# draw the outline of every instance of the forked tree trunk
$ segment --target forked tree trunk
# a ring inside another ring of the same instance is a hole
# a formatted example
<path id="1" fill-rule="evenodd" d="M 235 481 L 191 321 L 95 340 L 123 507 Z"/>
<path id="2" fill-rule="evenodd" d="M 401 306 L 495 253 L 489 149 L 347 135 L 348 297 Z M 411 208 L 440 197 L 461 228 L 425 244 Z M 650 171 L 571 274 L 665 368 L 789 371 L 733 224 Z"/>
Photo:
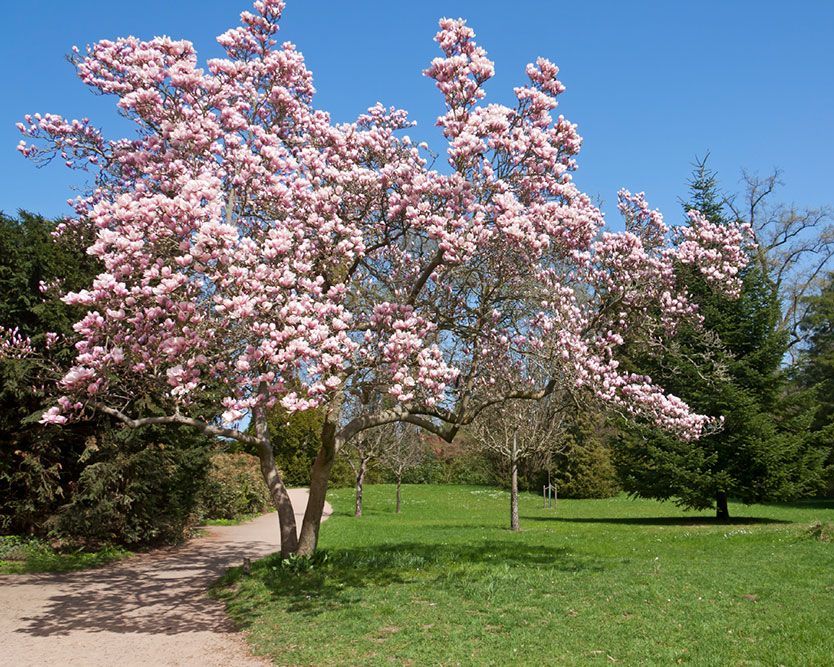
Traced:
<path id="1" fill-rule="evenodd" d="M 258 450 L 261 472 L 270 494 L 273 505 L 278 513 L 282 557 L 287 557 L 297 551 L 298 545 L 297 530 L 294 511 L 291 500 L 275 463 L 272 445 L 269 439 L 265 415 L 261 409 L 254 414 L 258 446 Z"/>
<path id="2" fill-rule="evenodd" d="M 329 477 L 335 459 L 336 451 L 335 424 L 325 424 L 322 433 L 322 445 L 314 462 L 311 469 L 311 477 L 308 501 L 302 524 L 301 531 L 296 552 L 299 556 L 310 556 L 315 553 L 324 506 Z"/>
<path id="3" fill-rule="evenodd" d="M 510 515 L 511 531 L 520 531 L 518 501 L 518 452 L 515 438 L 514 436 L 511 458 L 511 508 Z"/>
<path id="4" fill-rule="evenodd" d="M 400 513 L 401 509 L 401 474 L 397 474 L 396 491 L 396 513 Z"/>
<path id="5" fill-rule="evenodd" d="M 363 457 L 360 459 L 360 463 L 357 474 L 355 492 L 355 510 L 354 517 L 361 517 L 363 508 L 363 491 L 364 479 L 367 468 L 367 459 Z"/>
<path id="6" fill-rule="evenodd" d="M 721 491 L 716 494 L 716 517 L 718 521 L 728 521 L 730 518 L 728 507 L 728 501 L 727 492 Z"/>

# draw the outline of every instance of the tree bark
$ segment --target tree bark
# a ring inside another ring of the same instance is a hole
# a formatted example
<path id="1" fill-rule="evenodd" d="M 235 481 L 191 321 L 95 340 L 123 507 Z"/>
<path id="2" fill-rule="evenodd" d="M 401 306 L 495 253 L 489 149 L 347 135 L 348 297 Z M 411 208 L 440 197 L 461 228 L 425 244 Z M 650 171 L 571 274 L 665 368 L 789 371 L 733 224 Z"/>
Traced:
<path id="1" fill-rule="evenodd" d="M 308 501 L 302 524 L 300 536 L 298 542 L 297 554 L 303 556 L 310 556 L 314 554 L 316 549 L 330 473 L 334 462 L 337 449 L 336 444 L 336 425 L 330 422 L 326 422 L 322 430 L 322 445 L 314 462 L 311 469 L 311 480 Z"/>
<path id="2" fill-rule="evenodd" d="M 356 479 L 355 498 L 355 517 L 361 517 L 363 508 L 363 487 L 367 466 L 367 459 L 363 457 L 360 461 Z"/>
<path id="3" fill-rule="evenodd" d="M 511 458 L 511 507 L 510 518 L 511 530 L 516 532 L 520 530 L 518 502 L 518 452 L 515 438 L 514 437 Z"/>
<path id="4" fill-rule="evenodd" d="M 401 475 L 397 475 L 396 492 L 396 513 L 400 513 L 401 509 Z"/>
<path id="5" fill-rule="evenodd" d="M 716 494 L 716 517 L 718 521 L 728 521 L 730 518 L 728 507 L 728 501 L 727 492 L 721 491 Z"/>
<path id="6" fill-rule="evenodd" d="M 294 509 L 288 493 L 275 464 L 273 448 L 269 438 L 265 412 L 261 409 L 254 413 L 256 431 L 258 442 L 258 450 L 261 472 L 270 494 L 273 505 L 278 513 L 282 557 L 287 557 L 295 553 L 298 547 L 298 540 Z"/>

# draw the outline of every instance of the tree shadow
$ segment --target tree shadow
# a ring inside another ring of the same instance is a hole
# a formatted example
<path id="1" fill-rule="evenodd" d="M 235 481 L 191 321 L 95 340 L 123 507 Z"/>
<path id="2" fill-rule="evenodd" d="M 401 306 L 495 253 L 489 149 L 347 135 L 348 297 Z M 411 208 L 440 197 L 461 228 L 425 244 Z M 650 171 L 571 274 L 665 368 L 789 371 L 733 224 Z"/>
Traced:
<path id="1" fill-rule="evenodd" d="M 623 525 L 668 526 L 713 526 L 766 524 L 790 524 L 790 521 L 765 517 L 732 517 L 727 520 L 720 520 L 710 516 L 684 517 L 568 517 L 554 516 L 550 517 L 534 516 L 525 516 L 523 521 L 552 522 Z"/>
<path id="2" fill-rule="evenodd" d="M 30 594 L 37 597 L 47 590 L 44 601 L 37 605 L 38 614 L 19 617 L 20 625 L 13 632 L 40 637 L 67 635 L 75 631 L 127 633 L 174 634 L 205 631 L 234 632 L 235 628 L 226 615 L 223 606 L 206 594 L 211 584 L 232 565 L 240 564 L 245 556 L 254 559 L 273 552 L 276 547 L 274 543 L 255 541 L 232 543 L 216 542 L 208 539 L 192 545 L 145 554 L 103 568 L 72 573 L 20 575 L 3 577 L 0 604 Z"/>
<path id="3" fill-rule="evenodd" d="M 604 560 L 545 545 L 520 544 L 510 541 L 487 540 L 461 544 L 401 542 L 320 552 L 307 571 L 293 571 L 281 562 L 279 556 L 271 556 L 253 565 L 252 574 L 261 580 L 275 602 L 288 611 L 306 616 L 313 616 L 361 603 L 364 589 L 430 581 L 448 588 L 467 585 L 496 575 L 493 566 L 500 563 L 502 568 L 538 568 L 566 572 L 592 571 L 601 573 L 610 567 Z M 228 573 L 218 584 L 215 590 L 219 598 L 232 599 L 236 587 L 246 575 L 237 567 Z M 236 613 L 233 605 L 229 610 L 245 628 L 251 615 Z"/>

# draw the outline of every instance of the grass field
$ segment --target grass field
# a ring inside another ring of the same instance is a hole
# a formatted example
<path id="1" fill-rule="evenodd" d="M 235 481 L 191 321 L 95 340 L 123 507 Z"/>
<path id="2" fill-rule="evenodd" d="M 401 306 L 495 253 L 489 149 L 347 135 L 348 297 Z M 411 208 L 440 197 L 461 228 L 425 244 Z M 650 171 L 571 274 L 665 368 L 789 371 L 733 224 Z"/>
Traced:
<path id="1" fill-rule="evenodd" d="M 475 487 L 405 486 L 403 514 L 395 515 L 393 487 L 372 485 L 365 492 L 365 517 L 352 518 L 350 489 L 330 493 L 335 515 L 322 527 L 321 546 L 326 554 L 306 565 L 269 558 L 254 564 L 250 577 L 234 570 L 217 590 L 238 623 L 248 630 L 253 649 L 280 664 L 352 665 L 669 664 L 718 665 L 834 665 L 834 544 L 831 540 L 834 501 L 778 505 L 730 506 L 737 517 L 730 524 L 716 525 L 709 514 L 684 513 L 672 505 L 619 497 L 607 500 L 561 500 L 555 510 L 542 509 L 541 499 L 527 494 L 521 498 L 522 533 L 506 531 L 508 500 L 505 492 Z"/>

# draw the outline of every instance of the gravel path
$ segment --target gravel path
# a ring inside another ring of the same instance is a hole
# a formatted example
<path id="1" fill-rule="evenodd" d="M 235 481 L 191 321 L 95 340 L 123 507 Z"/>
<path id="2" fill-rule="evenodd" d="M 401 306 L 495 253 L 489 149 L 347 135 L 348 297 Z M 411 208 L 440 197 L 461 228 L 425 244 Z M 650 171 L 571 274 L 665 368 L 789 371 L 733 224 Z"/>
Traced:
<path id="1" fill-rule="evenodd" d="M 137 666 L 260 666 L 268 664 L 250 655 L 242 635 L 235 630 L 225 613 L 223 604 L 206 596 L 207 587 L 230 566 L 242 564 L 243 557 L 258 558 L 277 551 L 279 543 L 277 514 L 268 514 L 243 525 L 209 528 L 209 534 L 179 547 L 147 553 L 98 569 L 73 573 L 0 576 L 0 665 L 18 666 L 67 665 L 90 667 Z M 289 490 L 300 521 L 308 498 L 306 489 Z M 330 505 L 325 506 L 325 518 L 331 513 Z"/>

